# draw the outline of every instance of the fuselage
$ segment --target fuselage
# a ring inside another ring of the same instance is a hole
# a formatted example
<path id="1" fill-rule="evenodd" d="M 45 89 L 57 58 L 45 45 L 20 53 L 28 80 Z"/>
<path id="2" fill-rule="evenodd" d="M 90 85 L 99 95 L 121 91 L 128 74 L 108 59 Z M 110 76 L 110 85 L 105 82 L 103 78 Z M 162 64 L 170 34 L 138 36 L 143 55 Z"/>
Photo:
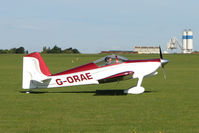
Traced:
<path id="1" fill-rule="evenodd" d="M 160 59 L 150 59 L 148 60 L 128 60 L 122 63 L 118 63 L 106 66 L 98 67 L 96 64 L 92 63 L 87 64 L 79 67 L 56 74 L 46 77 L 51 80 L 49 81 L 51 82 L 46 82 L 46 86 L 44 83 L 40 84 L 40 83 L 37 84 L 37 88 L 43 88 L 44 86 L 48 88 L 60 87 L 69 86 L 81 85 L 92 84 L 97 84 L 101 83 L 99 81 L 103 79 L 105 79 L 118 74 L 124 74 L 128 75 L 130 71 L 131 73 L 132 71 L 132 78 L 137 78 L 141 76 L 143 77 L 150 76 L 154 75 L 157 70 L 161 65 Z"/>

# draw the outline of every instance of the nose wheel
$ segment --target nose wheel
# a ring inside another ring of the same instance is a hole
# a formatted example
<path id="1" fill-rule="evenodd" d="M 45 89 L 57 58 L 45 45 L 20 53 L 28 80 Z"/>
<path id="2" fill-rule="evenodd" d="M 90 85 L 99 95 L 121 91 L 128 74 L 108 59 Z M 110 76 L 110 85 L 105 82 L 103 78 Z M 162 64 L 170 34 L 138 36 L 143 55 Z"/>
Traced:
<path id="1" fill-rule="evenodd" d="M 124 90 L 124 93 L 129 94 L 140 94 L 144 92 L 145 90 L 141 85 L 143 78 L 144 77 L 140 77 L 139 79 L 138 77 L 138 82 L 136 87 L 129 88 L 128 90 Z"/>

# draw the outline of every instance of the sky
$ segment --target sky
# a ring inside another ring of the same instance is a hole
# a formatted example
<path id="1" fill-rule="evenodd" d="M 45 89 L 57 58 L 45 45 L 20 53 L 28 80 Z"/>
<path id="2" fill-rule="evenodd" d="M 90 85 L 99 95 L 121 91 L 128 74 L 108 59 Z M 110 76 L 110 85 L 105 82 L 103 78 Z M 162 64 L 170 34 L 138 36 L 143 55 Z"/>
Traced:
<path id="1" fill-rule="evenodd" d="M 199 1 L 195 0 L 146 0 L 0 0 L 0 49 L 8 49 L 22 46 L 30 52 L 38 52 L 42 51 L 43 46 L 52 47 L 55 45 L 64 49 L 71 47 L 76 48 L 82 53 L 98 53 L 105 50 L 126 50 L 131 51 L 135 45 L 138 46 L 161 46 L 164 51 L 171 37 L 175 37 L 182 43 L 182 33 L 184 29 L 191 29 L 193 32 L 194 40 L 194 50 L 199 50 L 199 19 L 198 15 L 199 11 L 198 4 L 199 6 Z"/>

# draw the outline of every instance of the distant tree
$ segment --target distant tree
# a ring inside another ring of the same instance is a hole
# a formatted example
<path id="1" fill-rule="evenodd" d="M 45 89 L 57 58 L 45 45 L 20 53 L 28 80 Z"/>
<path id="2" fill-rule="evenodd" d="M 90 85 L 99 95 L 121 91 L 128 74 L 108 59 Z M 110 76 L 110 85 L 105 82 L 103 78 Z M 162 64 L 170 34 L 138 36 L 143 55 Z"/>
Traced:
<path id="1" fill-rule="evenodd" d="M 63 49 L 62 53 L 70 54 L 73 53 L 72 48 L 69 48 L 64 50 Z"/>
<path id="2" fill-rule="evenodd" d="M 50 47 L 47 48 L 47 53 L 50 53 L 51 51 Z"/>
<path id="3" fill-rule="evenodd" d="M 73 51 L 73 53 L 77 54 L 81 53 L 76 49 L 71 50 Z"/>
<path id="4" fill-rule="evenodd" d="M 10 52 L 10 50 L 6 49 L 1 49 L 0 52 L 2 54 L 9 54 Z"/>
<path id="5" fill-rule="evenodd" d="M 1 49 L 0 50 L 0 54 L 7 54 L 8 52 L 8 50 L 6 48 L 5 50 Z"/>
<path id="6" fill-rule="evenodd" d="M 0 49 L 0 54 L 17 54 L 15 53 L 20 54 L 28 53 L 28 51 L 25 51 L 24 47 L 20 47 L 18 48 L 4 49 Z"/>
<path id="7" fill-rule="evenodd" d="M 51 50 L 51 53 L 61 53 L 62 49 L 61 51 L 61 48 L 60 48 L 55 45 Z"/>
<path id="8" fill-rule="evenodd" d="M 42 54 L 43 53 L 47 53 L 48 51 L 45 45 L 43 48 Z"/>
<path id="9" fill-rule="evenodd" d="M 69 48 L 62 51 L 63 53 L 72 54 L 76 54 L 80 53 L 77 49 L 73 49 L 72 47 Z"/>
<path id="10" fill-rule="evenodd" d="M 16 53 L 19 54 L 24 54 L 25 52 L 25 51 L 24 47 L 20 47 L 16 49 Z"/>
<path id="11" fill-rule="evenodd" d="M 12 53 L 16 53 L 16 48 L 13 48 L 9 50 L 11 54 Z"/>
<path id="12" fill-rule="evenodd" d="M 48 49 L 45 45 L 43 48 L 42 53 L 61 53 L 70 54 L 74 54 L 81 53 L 76 49 L 74 49 L 71 47 L 63 50 L 56 45 L 51 49 L 49 46 Z"/>

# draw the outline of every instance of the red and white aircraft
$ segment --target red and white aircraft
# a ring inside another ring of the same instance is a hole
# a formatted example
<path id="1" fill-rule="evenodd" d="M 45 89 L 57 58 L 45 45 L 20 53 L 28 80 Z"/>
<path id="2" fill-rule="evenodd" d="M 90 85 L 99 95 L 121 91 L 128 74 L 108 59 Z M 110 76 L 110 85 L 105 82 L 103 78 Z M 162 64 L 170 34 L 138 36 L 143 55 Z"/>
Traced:
<path id="1" fill-rule="evenodd" d="M 138 94 L 143 93 L 145 89 L 141 85 L 144 77 L 152 76 L 158 74 L 157 70 L 162 66 L 164 74 L 165 77 L 164 65 L 168 63 L 168 60 L 162 58 L 161 48 L 160 50 L 160 58 L 156 59 L 134 60 L 128 60 L 127 58 L 117 55 L 112 55 L 104 57 L 91 63 L 86 64 L 78 67 L 55 74 L 51 74 L 48 68 L 39 53 L 32 53 L 23 57 L 23 79 L 22 88 L 25 89 L 47 88 L 62 87 L 79 85 L 96 84 L 111 82 L 134 78 L 138 78 L 138 82 L 136 86 L 124 91 L 124 93 L 133 94 Z"/>

